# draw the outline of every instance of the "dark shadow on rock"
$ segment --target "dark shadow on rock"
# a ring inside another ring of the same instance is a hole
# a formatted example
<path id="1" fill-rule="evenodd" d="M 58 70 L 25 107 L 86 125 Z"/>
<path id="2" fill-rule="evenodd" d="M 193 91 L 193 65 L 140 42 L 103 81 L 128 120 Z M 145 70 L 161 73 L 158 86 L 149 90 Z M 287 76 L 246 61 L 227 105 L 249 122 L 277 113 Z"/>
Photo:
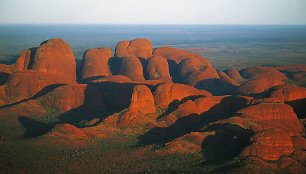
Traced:
<path id="1" fill-rule="evenodd" d="M 43 123 L 27 117 L 18 117 L 18 121 L 26 128 L 26 130 L 23 136 L 25 138 L 30 138 L 37 137 L 43 135 L 47 133 L 52 129 L 54 125 L 50 124 Z"/>
<path id="2" fill-rule="evenodd" d="M 139 145 L 163 144 L 164 144 L 175 139 L 191 132 L 201 131 L 207 127 L 208 127 L 210 123 L 235 116 L 234 113 L 240 109 L 246 106 L 247 100 L 241 97 L 237 96 L 230 96 L 222 99 L 219 104 L 217 104 L 209 109 L 209 110 L 201 114 L 202 115 L 193 114 L 179 118 L 175 123 L 168 127 L 163 128 L 157 127 L 153 128 L 144 134 L 138 137 L 138 141 Z"/>
<path id="3" fill-rule="evenodd" d="M 303 99 L 302 99 L 291 101 L 286 102 L 286 104 L 290 105 L 294 110 L 294 111 L 298 117 L 299 119 L 303 119 L 306 118 L 306 98 L 305 98 Z"/>
<path id="4" fill-rule="evenodd" d="M 172 81 L 175 83 L 180 83 L 180 78 L 178 74 L 176 69 L 178 65 L 174 60 L 167 59 L 168 64 L 169 68 L 169 72 L 172 78 Z"/>
<path id="5" fill-rule="evenodd" d="M 150 80 L 149 75 L 147 74 L 149 74 L 147 70 L 147 67 L 148 63 L 147 59 L 138 57 L 138 60 L 139 58 L 141 65 L 142 63 L 143 71 L 143 75 L 145 79 L 146 80 Z"/>
<path id="6" fill-rule="evenodd" d="M 165 112 L 161 114 L 158 118 L 158 119 L 162 118 L 167 115 L 171 113 L 176 110 L 179 106 L 189 100 L 192 100 L 193 101 L 199 98 L 204 97 L 203 95 L 196 95 L 194 96 L 190 96 L 186 97 L 179 101 L 180 100 L 175 100 L 169 104 L 169 105 Z"/>
<path id="7" fill-rule="evenodd" d="M 61 114 L 57 117 L 61 122 L 62 123 L 68 123 L 80 128 L 81 127 L 86 127 L 95 126 L 102 122 L 102 121 L 110 115 L 112 115 L 115 111 L 112 110 L 107 108 L 103 103 L 96 103 L 99 101 L 93 100 L 93 97 L 97 97 L 95 95 L 90 89 L 95 88 L 95 86 L 91 85 L 89 85 L 85 90 L 84 96 L 85 96 L 83 104 L 77 108 L 75 108 L 71 110 Z M 97 119 L 97 121 L 93 123 L 87 124 L 93 119 Z M 95 84 L 93 85 L 97 85 L 99 84 Z"/>
<path id="8" fill-rule="evenodd" d="M 118 75 L 119 71 L 121 67 L 122 62 L 122 58 L 118 58 L 112 57 L 114 58 L 110 58 L 108 61 L 108 64 L 110 68 L 111 73 L 114 75 Z"/>
<path id="9" fill-rule="evenodd" d="M 76 73 L 77 81 L 80 82 L 81 80 L 82 66 L 82 60 L 80 60 L 76 59 Z"/>
<path id="10" fill-rule="evenodd" d="M 32 99 L 36 99 L 50 92 L 59 87 L 65 85 L 63 84 L 53 84 L 45 87 L 40 91 L 33 96 L 27 99 L 23 99 L 23 100 L 13 103 L 2 106 L 0 106 L 0 110 L 2 108 L 6 108 L 14 106 L 27 101 Z"/>
<path id="11" fill-rule="evenodd" d="M 209 79 L 200 81 L 196 83 L 195 88 L 202 90 L 205 90 L 209 92 L 215 96 L 229 95 L 236 94 L 237 94 L 237 87 L 231 85 L 220 80 L 220 79 L 215 78 L 213 79 Z"/>
<path id="12" fill-rule="evenodd" d="M 93 81 L 102 79 L 106 77 L 107 76 L 92 76 L 87 78 L 86 78 L 82 80 L 80 80 L 80 82 L 85 83 L 91 83 Z"/>
<path id="13" fill-rule="evenodd" d="M 0 85 L 4 85 L 10 75 L 10 74 L 2 72 L 0 72 Z"/>
<path id="14" fill-rule="evenodd" d="M 206 131 L 215 131 L 215 135 L 211 135 L 205 138 L 203 142 L 202 143 L 202 152 L 204 159 L 205 159 L 209 162 L 217 162 L 231 158 L 236 156 L 240 154 L 245 147 L 251 143 L 250 139 L 254 134 L 254 132 L 248 129 L 245 129 L 237 125 L 231 124 L 216 124 L 218 125 L 213 125 L 207 128 Z"/>
<path id="15" fill-rule="evenodd" d="M 29 49 L 31 51 L 30 58 L 27 69 L 32 69 L 33 68 L 34 60 L 38 47 L 34 47 Z"/>

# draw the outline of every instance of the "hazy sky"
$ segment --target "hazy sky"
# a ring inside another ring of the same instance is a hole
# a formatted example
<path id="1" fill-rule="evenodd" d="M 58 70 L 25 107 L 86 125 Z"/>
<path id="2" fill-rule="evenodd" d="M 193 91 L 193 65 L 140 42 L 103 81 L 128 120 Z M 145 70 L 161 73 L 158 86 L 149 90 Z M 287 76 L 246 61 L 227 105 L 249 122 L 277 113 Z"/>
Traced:
<path id="1" fill-rule="evenodd" d="M 33 23 L 37 24 L 44 23 L 55 23 L 96 24 L 306 24 L 306 0 L 0 0 L 0 23 Z"/>

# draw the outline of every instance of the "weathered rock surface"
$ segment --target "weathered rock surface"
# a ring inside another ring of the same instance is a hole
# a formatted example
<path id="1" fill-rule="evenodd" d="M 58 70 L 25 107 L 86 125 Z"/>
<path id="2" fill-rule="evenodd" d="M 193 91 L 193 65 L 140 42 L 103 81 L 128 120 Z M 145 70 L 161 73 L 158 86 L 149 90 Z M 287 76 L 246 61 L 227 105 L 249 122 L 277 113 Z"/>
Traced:
<path id="1" fill-rule="evenodd" d="M 288 79 L 285 75 L 274 68 L 272 67 L 256 66 L 254 67 L 247 68 L 241 71 L 242 75 L 249 80 L 241 84 L 241 85 L 238 90 L 241 93 L 247 95 L 254 95 L 259 94 L 264 92 L 270 88 L 281 84 L 284 84 L 284 80 Z"/>
<path id="2" fill-rule="evenodd" d="M 201 96 L 205 96 L 207 94 L 190 86 L 181 84 L 165 83 L 157 86 L 156 91 L 155 89 L 154 94 L 155 104 L 161 108 L 167 108 L 171 102 L 172 103 L 174 101 L 180 101 L 183 99 L 184 99 Z"/>
<path id="3" fill-rule="evenodd" d="M 34 59 L 29 62 L 28 68 L 38 72 L 42 72 L 47 73 L 54 74 L 63 78 L 74 80 L 76 80 L 76 63 L 74 55 L 70 46 L 65 41 L 61 39 L 55 38 L 56 39 L 52 39 L 42 42 L 41 44 L 37 49 L 33 58 Z"/>
<path id="4" fill-rule="evenodd" d="M 94 87 L 83 84 L 76 84 L 72 85 L 66 85 L 60 86 L 56 88 L 50 92 L 42 96 L 37 99 L 43 106 L 45 106 L 63 111 L 67 112 L 73 109 L 82 109 L 89 112 L 99 112 L 106 111 L 106 108 L 104 100 L 99 91 L 95 88 Z"/>
<path id="5" fill-rule="evenodd" d="M 289 133 L 283 130 L 272 128 L 271 129 L 267 129 L 260 132 L 254 135 L 251 139 L 252 144 L 245 148 L 241 154 L 241 156 L 253 156 L 258 157 L 264 160 L 277 160 L 283 155 L 290 155 L 294 151 L 292 142 Z"/>
<path id="6" fill-rule="evenodd" d="M 8 104 L 9 103 L 19 102 L 20 101 L 32 97 L 36 94 L 41 91 L 43 93 L 42 89 L 48 90 L 48 88 L 52 88 L 54 86 L 61 84 L 72 84 L 76 83 L 74 79 L 73 80 L 69 77 L 63 76 L 59 76 L 55 74 L 26 70 L 27 71 L 19 71 L 11 75 L 8 79 L 6 83 L 2 86 L 3 90 L 1 95 L 0 98 Z"/>
<path id="7" fill-rule="evenodd" d="M 110 48 L 103 48 L 101 49 L 97 48 L 94 48 L 87 50 L 84 54 L 82 62 L 81 73 L 81 79 L 84 80 L 88 80 L 92 79 L 95 80 L 95 78 L 102 77 L 106 77 L 111 75 L 110 67 L 109 66 L 108 62 L 109 60 L 112 56 L 112 52 Z"/>
<path id="8" fill-rule="evenodd" d="M 143 67 L 140 61 L 137 57 L 133 56 L 129 56 L 127 57 L 123 57 L 121 60 L 121 64 L 118 75 L 123 75 L 129 77 L 131 80 L 136 81 L 141 81 L 145 80 L 144 78 L 143 71 Z"/>
<path id="9" fill-rule="evenodd" d="M 137 39 L 130 41 L 126 40 L 119 42 L 116 46 L 115 57 L 120 58 L 131 56 L 133 56 L 141 58 L 148 58 L 152 56 L 152 51 L 153 51 L 152 47 L 152 43 L 149 40 L 142 38 L 138 39 Z"/>
<path id="10" fill-rule="evenodd" d="M 171 82 L 171 78 L 169 70 L 169 66 L 167 61 L 164 57 L 160 56 L 154 56 L 148 59 L 147 60 L 147 64 L 146 69 L 147 79 L 152 80 L 159 80 L 167 82 Z"/>

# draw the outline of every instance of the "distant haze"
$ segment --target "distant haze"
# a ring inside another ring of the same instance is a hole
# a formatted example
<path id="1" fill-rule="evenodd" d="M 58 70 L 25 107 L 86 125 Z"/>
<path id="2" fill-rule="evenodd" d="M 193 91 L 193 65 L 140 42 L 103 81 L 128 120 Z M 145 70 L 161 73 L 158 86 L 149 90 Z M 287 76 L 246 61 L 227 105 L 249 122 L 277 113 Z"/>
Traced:
<path id="1" fill-rule="evenodd" d="M 0 0 L 0 24 L 12 23 L 17 24 L 21 23 L 24 24 L 286 24 L 306 24 L 306 0 Z"/>

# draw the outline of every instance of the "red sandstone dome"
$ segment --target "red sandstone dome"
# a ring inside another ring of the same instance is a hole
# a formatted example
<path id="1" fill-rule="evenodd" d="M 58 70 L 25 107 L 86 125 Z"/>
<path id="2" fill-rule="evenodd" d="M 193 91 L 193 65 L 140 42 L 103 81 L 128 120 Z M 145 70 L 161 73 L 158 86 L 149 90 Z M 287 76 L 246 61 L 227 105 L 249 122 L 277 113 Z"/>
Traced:
<path id="1" fill-rule="evenodd" d="M 123 75 L 129 77 L 131 80 L 136 81 L 141 81 L 145 80 L 144 78 L 143 71 L 143 67 L 139 59 L 140 58 L 138 58 L 134 56 L 126 56 L 128 57 L 123 57 L 121 60 L 121 65 L 118 73 L 119 75 Z"/>
<path id="2" fill-rule="evenodd" d="M 152 80 L 161 80 L 166 82 L 170 82 L 171 80 L 171 78 L 169 70 L 169 66 L 167 61 L 164 57 L 160 56 L 154 56 L 148 59 L 147 60 L 147 64 L 146 68 L 147 74 L 147 79 Z"/>
<path id="3" fill-rule="evenodd" d="M 32 97 L 46 87 L 57 84 L 72 84 L 76 83 L 75 81 L 66 76 L 60 77 L 56 74 L 32 71 L 28 70 L 25 71 L 19 71 L 11 75 L 3 87 L 2 85 L 1 87 L 4 88 L 5 93 L 5 96 L 0 96 L 0 98 L 8 103 L 12 103 L 16 102 Z"/>
<path id="4" fill-rule="evenodd" d="M 60 86 L 56 88 L 50 92 L 42 96 L 37 99 L 43 106 L 46 106 L 51 108 L 55 108 L 59 110 L 67 112 L 73 109 L 82 109 L 86 111 L 93 112 L 98 112 L 106 111 L 106 107 L 105 104 L 104 99 L 100 93 L 95 87 L 89 86 L 85 84 L 75 84 L 71 85 L 66 85 Z"/>
<path id="5" fill-rule="evenodd" d="M 138 39 L 137 39 L 130 41 L 126 40 L 119 42 L 116 46 L 115 57 L 120 58 L 126 57 L 129 56 L 135 56 L 141 58 L 148 58 L 152 56 L 152 44 L 149 40 L 142 38 Z"/>
<path id="6" fill-rule="evenodd" d="M 255 157 L 265 160 L 282 160 L 283 156 L 292 155 L 292 160 L 298 161 L 298 153 L 305 149 L 304 129 L 297 117 L 303 118 L 305 114 L 305 101 L 306 95 L 305 88 L 287 84 L 282 85 L 287 78 L 283 73 L 292 72 L 297 73 L 304 72 L 304 66 L 269 67 L 257 66 L 241 70 L 242 78 L 236 69 L 218 73 L 210 64 L 208 60 L 195 54 L 175 48 L 163 47 L 155 49 L 152 57 L 152 44 L 147 39 L 138 39 L 131 41 L 121 41 L 116 47 L 115 58 L 111 59 L 112 53 L 109 48 L 100 49 L 94 48 L 84 52 L 81 75 L 82 82 L 87 84 L 77 84 L 75 76 L 76 70 L 74 57 L 69 45 L 60 39 L 52 39 L 42 43 L 38 48 L 33 48 L 22 52 L 14 65 L 0 65 L 0 73 L 4 74 L 6 78 L 0 79 L 0 115 L 18 114 L 23 116 L 30 117 L 35 107 L 35 113 L 46 113 L 48 107 L 65 113 L 82 110 L 85 117 L 94 113 L 96 117 L 91 120 L 87 118 L 81 121 L 92 127 L 81 129 L 65 123 L 65 119 L 61 120 L 64 124 L 57 124 L 51 132 L 47 133 L 47 137 L 57 137 L 69 140 L 81 140 L 90 143 L 88 135 L 95 135 L 96 138 L 105 136 L 98 135 L 111 130 L 115 132 L 135 134 L 148 129 L 156 130 L 157 139 L 175 132 L 175 140 L 168 142 L 163 142 L 169 150 L 186 149 L 185 147 L 175 148 L 193 143 L 183 138 L 196 138 L 197 143 L 186 147 L 195 147 L 199 151 L 201 142 L 203 151 L 210 146 L 217 146 L 216 151 L 221 151 L 222 158 L 230 153 L 232 147 L 239 147 L 241 151 L 235 155 L 239 155 L 246 157 Z M 207 91 L 198 89 L 205 89 L 209 87 L 218 91 L 232 87 L 231 95 L 213 96 Z M 246 140 L 250 140 L 250 144 L 241 145 L 239 136 L 246 133 Z M 239 96 L 233 95 L 237 89 L 241 93 L 258 97 L 251 102 L 252 97 Z M 204 131 L 204 132 L 190 132 L 186 135 L 176 134 L 187 130 Z M 74 122 L 78 115 L 73 115 L 70 121 Z M 196 89 L 197 84 L 201 84 L 203 88 Z M 171 83 L 173 77 L 173 81 L 186 84 Z M 223 127 L 219 124 L 231 123 Z M 202 125 L 200 130 L 194 128 Z M 204 130 L 209 127 L 214 130 Z M 96 130 L 103 127 L 100 132 Z M 114 60 L 114 64 L 109 63 Z M 216 143 L 207 144 L 216 141 Z"/>
<path id="7" fill-rule="evenodd" d="M 165 83 L 158 85 L 155 91 L 154 92 L 154 97 L 156 105 L 160 107 L 161 108 L 165 108 L 169 106 L 169 104 L 176 100 L 179 101 L 183 99 L 185 99 L 189 97 L 200 96 L 205 96 L 208 94 L 204 92 L 190 86 L 181 84 Z"/>
<path id="8" fill-rule="evenodd" d="M 236 113 L 240 114 L 240 117 L 244 119 L 249 119 L 251 124 L 253 121 L 253 124 L 249 125 L 252 129 L 256 132 L 266 129 L 272 128 L 276 128 L 281 129 L 287 132 L 292 136 L 301 136 L 303 133 L 303 127 L 293 110 L 290 106 L 286 104 L 276 103 L 261 103 L 259 104 L 250 106 L 240 110 Z"/>
<path id="9" fill-rule="evenodd" d="M 210 64 L 210 63 L 206 61 L 208 60 L 191 58 L 190 59 L 186 59 L 181 61 L 178 65 L 177 70 L 177 74 L 180 78 L 183 83 L 193 86 L 195 86 L 198 82 L 209 79 L 218 79 L 219 77 L 218 73 L 216 71 Z"/>
<path id="10" fill-rule="evenodd" d="M 29 68 L 33 70 L 39 72 L 43 72 L 58 75 L 58 76 L 73 80 L 76 80 L 76 63 L 74 55 L 70 46 L 64 40 L 56 38 L 57 39 L 52 39 L 42 42 L 40 46 L 37 49 L 33 58 L 34 59 L 30 61 L 29 66 Z"/>
<path id="11" fill-rule="evenodd" d="M 260 132 L 254 135 L 251 139 L 252 144 L 245 148 L 241 154 L 241 156 L 255 156 L 260 158 L 264 160 L 278 160 L 281 156 L 286 155 L 290 155 L 294 151 L 292 142 L 289 133 L 283 130 L 275 128 L 270 128 L 272 129 L 267 129 Z"/>
<path id="12" fill-rule="evenodd" d="M 234 68 L 231 69 L 227 71 L 226 72 L 227 75 L 231 78 L 235 80 L 237 80 L 241 79 L 241 77 L 239 71 Z"/>
<path id="13" fill-rule="evenodd" d="M 284 84 L 284 80 L 288 79 L 285 75 L 274 68 L 272 67 L 257 66 L 253 67 L 247 68 L 241 71 L 243 76 L 249 80 L 241 84 L 241 85 L 238 90 L 241 93 L 247 95 L 255 95 L 264 92 L 270 88 L 281 84 Z"/>
<path id="14" fill-rule="evenodd" d="M 234 79 L 230 78 L 227 74 L 223 72 L 219 72 L 218 75 L 219 73 L 220 80 L 229 85 L 234 86 L 239 86 L 240 84 Z"/>
<path id="15" fill-rule="evenodd" d="M 100 49 L 96 48 L 92 48 L 92 49 L 87 50 L 84 54 L 82 62 L 81 73 L 81 79 L 84 80 L 88 79 L 89 80 L 92 78 L 102 77 L 109 76 L 111 75 L 110 68 L 108 62 L 109 60 L 112 56 L 112 52 L 110 48 L 104 48 Z"/>
<path id="16" fill-rule="evenodd" d="M 209 62 L 206 58 L 205 58 L 198 55 L 184 50 L 171 47 L 160 47 L 155 49 L 154 48 L 153 55 L 159 55 L 164 57 L 169 60 L 173 61 L 177 64 L 181 62 L 182 60 L 187 59 L 194 59 L 203 60 L 208 66 Z"/>

